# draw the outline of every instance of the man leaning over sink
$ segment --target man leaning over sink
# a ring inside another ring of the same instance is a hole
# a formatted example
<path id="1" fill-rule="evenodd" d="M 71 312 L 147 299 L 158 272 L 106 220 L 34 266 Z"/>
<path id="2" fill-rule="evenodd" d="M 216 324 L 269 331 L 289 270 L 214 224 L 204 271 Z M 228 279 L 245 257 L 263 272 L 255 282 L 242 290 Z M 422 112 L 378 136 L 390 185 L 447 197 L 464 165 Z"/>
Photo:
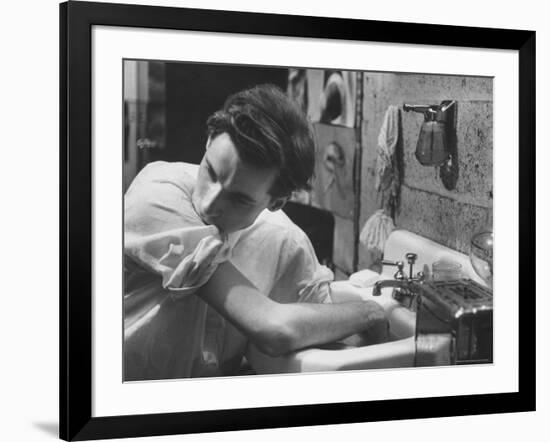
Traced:
<path id="1" fill-rule="evenodd" d="M 125 279 L 124 380 L 135 380 L 237 375 L 248 345 L 261 357 L 278 357 L 304 348 L 346 339 L 356 345 L 384 342 L 388 335 L 388 323 L 382 307 L 374 301 L 363 301 L 352 284 L 333 281 L 333 273 L 318 262 L 309 239 L 281 210 L 294 190 L 309 188 L 314 168 L 314 143 L 310 126 L 305 115 L 275 86 L 263 85 L 231 95 L 222 108 L 209 117 L 207 123 L 208 139 L 197 177 L 188 174 L 183 163 L 154 162 L 148 165 L 137 175 L 125 195 L 124 224 Z"/>

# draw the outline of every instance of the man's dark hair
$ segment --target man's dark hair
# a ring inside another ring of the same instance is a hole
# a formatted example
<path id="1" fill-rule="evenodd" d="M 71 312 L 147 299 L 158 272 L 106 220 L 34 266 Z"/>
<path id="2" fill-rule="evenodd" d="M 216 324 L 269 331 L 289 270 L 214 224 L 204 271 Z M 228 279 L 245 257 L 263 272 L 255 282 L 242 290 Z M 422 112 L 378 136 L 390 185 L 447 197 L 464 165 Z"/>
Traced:
<path id="1" fill-rule="evenodd" d="M 264 84 L 233 94 L 225 102 L 223 108 L 209 117 L 207 121 L 208 137 L 213 138 L 227 132 L 236 148 L 242 162 L 264 168 L 276 167 L 279 172 L 270 191 L 271 195 L 275 197 L 288 196 L 295 190 L 311 188 L 310 182 L 314 171 L 314 144 L 311 126 L 303 112 L 276 85 Z"/>

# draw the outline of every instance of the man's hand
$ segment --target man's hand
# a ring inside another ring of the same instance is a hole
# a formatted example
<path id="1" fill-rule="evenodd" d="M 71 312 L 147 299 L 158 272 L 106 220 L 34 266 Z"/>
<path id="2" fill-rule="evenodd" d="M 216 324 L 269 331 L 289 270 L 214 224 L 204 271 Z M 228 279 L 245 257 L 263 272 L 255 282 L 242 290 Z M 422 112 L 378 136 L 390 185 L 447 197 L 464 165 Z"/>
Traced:
<path id="1" fill-rule="evenodd" d="M 369 307 L 369 313 L 368 318 L 365 324 L 365 329 L 340 341 L 348 345 L 357 347 L 387 342 L 389 339 L 389 323 L 386 312 L 390 307 L 383 304 L 388 302 L 385 298 L 368 296 L 372 299 L 365 300 L 365 289 L 359 288 L 355 286 L 348 281 L 338 281 L 331 283 L 331 298 L 334 303 L 361 301 L 368 303 Z"/>
<path id="2" fill-rule="evenodd" d="M 371 314 L 369 317 L 367 324 L 367 328 L 364 332 L 369 338 L 372 344 L 387 342 L 389 338 L 389 329 L 390 327 L 388 319 L 382 306 L 374 301 L 364 301 L 372 305 Z"/>
<path id="3" fill-rule="evenodd" d="M 348 345 L 358 347 L 369 345 L 384 343 L 389 340 L 389 322 L 384 310 L 380 305 L 373 301 L 364 301 L 369 304 L 369 313 L 365 329 L 358 333 L 350 336 L 340 341 Z"/>

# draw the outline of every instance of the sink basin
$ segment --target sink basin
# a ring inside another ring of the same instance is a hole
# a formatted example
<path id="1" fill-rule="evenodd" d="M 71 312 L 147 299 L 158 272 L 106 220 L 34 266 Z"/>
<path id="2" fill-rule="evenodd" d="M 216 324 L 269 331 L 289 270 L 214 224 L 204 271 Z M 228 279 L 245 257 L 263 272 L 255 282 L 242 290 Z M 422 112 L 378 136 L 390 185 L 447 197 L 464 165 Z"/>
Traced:
<path id="1" fill-rule="evenodd" d="M 270 358 L 259 354 L 252 348 L 247 356 L 258 374 L 346 370 L 404 367 L 412 367 L 414 363 L 415 341 L 414 342 L 416 314 L 398 303 L 391 295 L 393 288 L 384 288 L 379 297 L 372 296 L 372 286 L 359 289 L 361 298 L 365 300 L 374 300 L 381 304 L 386 312 L 390 325 L 390 340 L 384 343 L 359 347 L 351 347 L 339 342 L 316 348 L 310 348 L 277 358 Z"/>
<path id="2" fill-rule="evenodd" d="M 392 288 L 383 288 L 379 297 L 372 296 L 373 285 L 378 280 L 393 279 L 396 268 L 385 264 L 380 275 L 367 269 L 350 276 L 349 282 L 359 287 L 354 295 L 366 300 L 375 300 L 384 307 L 390 324 L 390 338 L 388 342 L 360 347 L 350 347 L 343 342 L 339 342 L 300 351 L 279 358 L 270 358 L 260 353 L 251 345 L 247 356 L 258 374 L 368 369 L 383 368 L 412 367 L 415 362 L 415 338 L 416 314 L 392 298 Z M 449 259 L 461 264 L 463 277 L 469 278 L 483 285 L 484 283 L 472 267 L 468 256 L 410 232 L 403 230 L 393 230 L 384 247 L 384 258 L 390 261 L 403 260 L 407 252 L 419 253 L 415 266 L 415 272 L 422 270 L 427 276 L 433 262 L 442 259 Z M 434 349 L 433 360 L 437 360 L 438 349 Z M 345 302 L 345 298 L 333 302 Z"/>

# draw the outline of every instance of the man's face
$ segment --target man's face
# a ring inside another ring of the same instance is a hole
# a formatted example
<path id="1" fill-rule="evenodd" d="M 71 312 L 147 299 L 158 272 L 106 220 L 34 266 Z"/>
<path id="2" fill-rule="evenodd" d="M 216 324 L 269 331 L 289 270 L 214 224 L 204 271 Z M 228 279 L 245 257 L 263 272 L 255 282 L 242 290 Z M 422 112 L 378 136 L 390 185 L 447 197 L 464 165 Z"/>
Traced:
<path id="1" fill-rule="evenodd" d="M 276 176 L 276 168 L 262 169 L 242 162 L 229 134 L 223 133 L 209 140 L 206 152 L 200 165 L 197 182 L 192 197 L 193 206 L 203 221 L 207 224 L 212 224 L 225 233 L 229 233 L 242 229 L 251 225 L 259 214 L 266 208 L 273 210 L 281 207 L 285 199 L 275 199 L 268 193 Z"/>

